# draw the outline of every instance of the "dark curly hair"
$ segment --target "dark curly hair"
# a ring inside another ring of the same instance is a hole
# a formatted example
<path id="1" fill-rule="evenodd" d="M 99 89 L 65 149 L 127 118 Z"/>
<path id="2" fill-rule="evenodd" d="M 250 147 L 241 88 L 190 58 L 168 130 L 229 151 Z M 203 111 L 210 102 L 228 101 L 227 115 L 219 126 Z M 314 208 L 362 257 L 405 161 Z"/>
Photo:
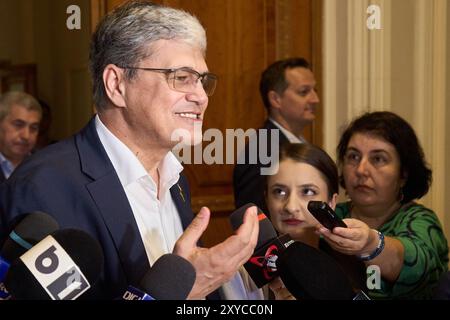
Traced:
<path id="1" fill-rule="evenodd" d="M 406 178 L 406 182 L 402 189 L 403 195 L 402 203 L 406 203 L 412 200 L 422 198 L 428 191 L 432 181 L 432 171 L 426 163 L 423 150 L 412 127 L 401 117 L 391 112 L 376 112 L 366 113 L 353 121 L 346 129 L 342 135 L 337 148 L 338 164 L 341 172 L 340 177 L 340 185 L 345 188 L 344 180 L 342 174 L 342 166 L 349 142 L 352 136 L 357 133 L 367 133 L 381 138 L 394 146 L 400 158 L 400 168 L 402 176 Z"/>

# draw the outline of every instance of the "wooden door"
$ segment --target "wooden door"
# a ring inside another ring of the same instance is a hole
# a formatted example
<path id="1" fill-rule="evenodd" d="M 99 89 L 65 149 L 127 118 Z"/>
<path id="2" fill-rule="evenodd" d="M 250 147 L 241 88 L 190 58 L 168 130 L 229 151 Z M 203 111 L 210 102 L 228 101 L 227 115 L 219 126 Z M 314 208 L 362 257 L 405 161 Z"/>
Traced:
<path id="1" fill-rule="evenodd" d="M 206 29 L 208 42 L 207 55 L 207 63 L 210 71 L 216 73 L 219 77 L 218 87 L 210 100 L 204 123 L 204 129 L 216 128 L 225 133 L 226 128 L 259 128 L 267 117 L 258 90 L 261 72 L 271 63 L 278 59 L 295 56 L 302 56 L 311 62 L 320 88 L 320 33 L 321 1 L 304 0 L 158 0 L 154 2 L 183 9 L 196 15 Z M 209 246 L 220 242 L 232 232 L 228 222 L 228 214 L 234 210 L 232 183 L 233 165 L 219 164 L 210 165 L 204 164 L 185 165 L 185 171 L 190 181 L 193 211 L 197 212 L 203 206 L 208 206 L 212 211 L 212 221 L 203 238 L 204 243 Z M 310 141 L 322 145 L 322 113 L 319 107 L 318 118 L 314 125 L 305 129 L 304 135 Z M 103 7 L 107 12 L 124 0 L 108 0 L 94 6 L 96 11 Z"/>

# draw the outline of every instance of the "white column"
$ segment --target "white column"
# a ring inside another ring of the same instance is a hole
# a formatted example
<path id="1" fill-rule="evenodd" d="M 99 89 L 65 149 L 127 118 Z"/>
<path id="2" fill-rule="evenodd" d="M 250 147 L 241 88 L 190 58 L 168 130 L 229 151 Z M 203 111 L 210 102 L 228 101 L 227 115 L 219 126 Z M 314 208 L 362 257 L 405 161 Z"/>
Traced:
<path id="1" fill-rule="evenodd" d="M 347 2 L 348 4 L 348 17 L 347 21 L 348 39 L 348 44 L 347 48 L 348 56 L 348 87 L 347 91 L 348 97 L 348 103 L 347 118 L 351 119 L 359 115 L 363 112 L 369 110 L 369 47 L 368 30 L 366 25 L 367 15 L 366 11 L 369 4 L 367 0 L 351 0 Z"/>
<path id="2" fill-rule="evenodd" d="M 371 1 L 371 4 L 378 5 L 381 11 L 381 30 L 374 29 L 368 31 L 369 39 L 369 47 L 368 51 L 369 57 L 369 68 L 368 72 L 369 82 L 369 104 L 368 106 L 371 111 L 378 110 L 391 110 L 391 25 L 391 6 L 392 2 L 389 0 L 379 0 L 375 1 Z"/>
<path id="3" fill-rule="evenodd" d="M 324 109 L 323 128 L 324 139 L 323 144 L 324 149 L 334 158 L 338 131 L 336 122 L 337 114 L 337 54 L 337 14 L 336 1 L 325 1 L 323 7 L 324 12 L 323 25 L 323 68 L 324 72 L 323 79 L 323 92 L 322 97 L 323 101 L 322 105 Z"/>
<path id="4" fill-rule="evenodd" d="M 448 39 L 446 34 L 447 28 L 447 16 L 447 0 L 434 0 L 433 13 L 433 27 L 432 66 L 433 79 L 432 94 L 432 125 L 430 126 L 432 139 L 432 155 L 428 158 L 433 169 L 433 180 L 431 196 L 431 205 L 443 223 L 445 222 L 445 214 L 448 209 L 446 205 L 445 192 L 446 188 L 450 187 L 450 183 L 446 181 L 445 177 L 446 173 L 445 162 L 446 149 L 445 144 L 446 118 L 446 87 L 449 87 L 446 83 L 446 58 L 449 54 L 445 51 Z M 426 105 L 422 107 L 428 109 Z"/>

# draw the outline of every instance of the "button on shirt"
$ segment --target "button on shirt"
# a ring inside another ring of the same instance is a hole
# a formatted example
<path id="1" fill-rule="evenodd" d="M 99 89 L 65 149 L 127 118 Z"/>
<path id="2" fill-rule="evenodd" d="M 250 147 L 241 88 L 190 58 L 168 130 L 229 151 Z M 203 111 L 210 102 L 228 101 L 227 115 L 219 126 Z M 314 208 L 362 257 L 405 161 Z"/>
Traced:
<path id="1" fill-rule="evenodd" d="M 0 166 L 2 171 L 5 178 L 6 179 L 10 178 L 9 177 L 12 173 L 14 169 L 14 167 L 12 163 L 4 157 L 2 153 L 0 153 Z"/>
<path id="2" fill-rule="evenodd" d="M 160 178 L 160 190 L 158 199 L 158 189 L 154 181 L 131 150 L 110 131 L 101 121 L 98 114 L 95 119 L 96 129 L 100 139 L 113 165 L 126 194 L 134 215 L 146 252 L 150 266 L 162 255 L 173 251 L 174 244 L 183 232 L 181 220 L 169 189 L 178 182 L 183 167 L 172 152 L 168 152 L 158 167 Z"/>

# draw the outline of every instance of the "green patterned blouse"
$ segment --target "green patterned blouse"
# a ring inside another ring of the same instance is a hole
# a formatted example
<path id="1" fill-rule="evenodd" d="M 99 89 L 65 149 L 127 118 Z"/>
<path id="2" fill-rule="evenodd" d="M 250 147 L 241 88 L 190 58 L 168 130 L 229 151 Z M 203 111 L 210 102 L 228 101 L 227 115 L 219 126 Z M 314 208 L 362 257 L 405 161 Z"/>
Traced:
<path id="1" fill-rule="evenodd" d="M 404 265 L 396 282 L 392 283 L 385 281 L 381 277 L 381 285 L 380 289 L 367 290 L 371 298 L 376 299 L 428 299 L 432 298 L 433 291 L 441 275 L 448 270 L 448 247 L 446 239 L 439 221 L 434 212 L 419 204 L 413 202 L 404 205 L 399 209 L 398 213 L 378 229 L 381 232 L 386 236 L 395 238 L 401 242 L 405 248 L 404 255 Z M 342 218 L 350 218 L 350 202 L 338 204 L 336 208 L 337 215 Z"/>

